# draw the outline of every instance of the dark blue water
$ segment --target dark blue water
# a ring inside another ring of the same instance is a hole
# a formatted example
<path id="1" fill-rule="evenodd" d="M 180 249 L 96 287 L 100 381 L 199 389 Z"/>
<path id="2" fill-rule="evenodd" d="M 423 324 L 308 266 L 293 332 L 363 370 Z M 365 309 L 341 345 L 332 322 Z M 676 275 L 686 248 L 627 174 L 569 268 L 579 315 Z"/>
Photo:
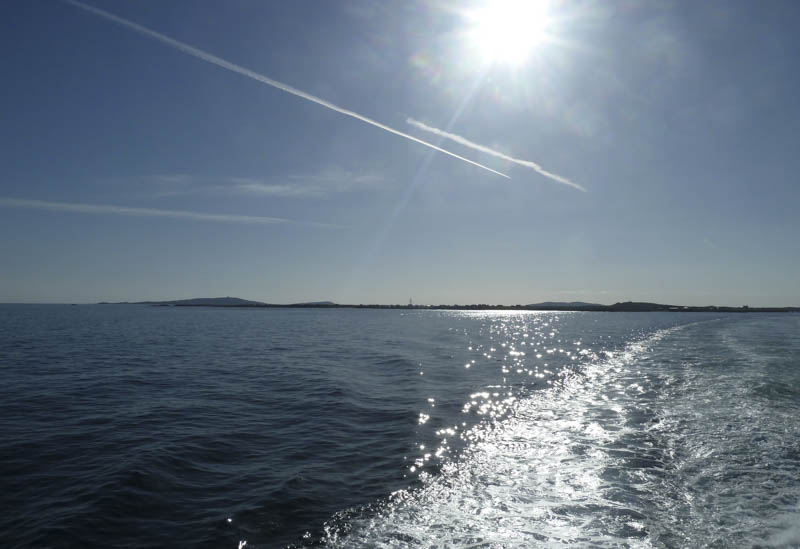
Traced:
<path id="1" fill-rule="evenodd" d="M 499 313 L 422 311 L 172 308 L 137 306 L 5 306 L 0 308 L 0 547 L 237 547 L 246 540 L 248 547 L 800 547 L 800 315 L 645 313 Z"/>

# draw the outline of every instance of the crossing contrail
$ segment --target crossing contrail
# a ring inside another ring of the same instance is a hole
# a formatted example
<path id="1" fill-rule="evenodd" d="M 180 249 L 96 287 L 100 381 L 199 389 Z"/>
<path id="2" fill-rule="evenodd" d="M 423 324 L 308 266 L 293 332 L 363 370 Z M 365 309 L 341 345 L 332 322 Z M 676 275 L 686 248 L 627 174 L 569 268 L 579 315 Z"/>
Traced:
<path id="1" fill-rule="evenodd" d="M 508 175 L 466 158 L 428 142 L 391 127 L 365 116 L 268 77 L 199 49 L 111 13 L 75 0 L 63 0 L 67 3 L 81 9 L 119 24 L 141 34 L 148 36 L 180 51 L 229 71 L 234 72 L 301 98 L 342 114 L 356 119 L 378 128 L 422 145 L 498 175 L 511 179 Z"/>
<path id="2" fill-rule="evenodd" d="M 570 186 L 583 192 L 587 192 L 586 188 L 564 177 L 546 170 L 536 162 L 515 158 L 485 146 L 473 142 L 461 136 L 433 127 L 427 125 L 411 118 L 407 118 L 407 123 L 419 129 L 453 141 L 467 147 L 534 170 L 544 176 L 559 183 Z"/>

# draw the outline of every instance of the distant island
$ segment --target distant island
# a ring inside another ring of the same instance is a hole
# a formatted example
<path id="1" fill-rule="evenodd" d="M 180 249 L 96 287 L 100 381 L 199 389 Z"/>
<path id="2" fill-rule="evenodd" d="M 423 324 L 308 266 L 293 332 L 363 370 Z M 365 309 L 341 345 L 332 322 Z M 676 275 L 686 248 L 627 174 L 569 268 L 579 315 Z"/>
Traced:
<path id="1" fill-rule="evenodd" d="M 474 304 L 470 305 L 425 305 L 339 304 L 329 301 L 308 302 L 287 304 L 275 304 L 243 299 L 235 297 L 218 297 L 216 298 L 200 298 L 164 301 L 118 302 L 116 303 L 100 302 L 101 305 L 120 304 L 146 305 L 168 307 L 217 307 L 240 308 L 338 308 L 436 310 L 518 310 L 541 311 L 581 311 L 604 312 L 734 312 L 741 313 L 764 312 L 800 312 L 800 307 L 750 307 L 746 305 L 739 307 L 717 306 L 684 306 L 642 302 L 621 302 L 609 305 L 581 302 L 556 302 L 552 301 L 523 305 Z"/>

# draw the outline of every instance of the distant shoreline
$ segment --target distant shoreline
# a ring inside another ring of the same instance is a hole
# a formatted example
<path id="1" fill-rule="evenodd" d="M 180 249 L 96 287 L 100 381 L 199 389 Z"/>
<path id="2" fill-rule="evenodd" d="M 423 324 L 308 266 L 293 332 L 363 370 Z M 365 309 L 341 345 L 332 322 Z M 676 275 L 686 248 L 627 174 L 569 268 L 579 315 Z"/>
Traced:
<path id="1" fill-rule="evenodd" d="M 682 306 L 643 302 L 622 302 L 611 305 L 558 303 L 547 302 L 539 304 L 519 305 L 504 305 L 476 304 L 470 305 L 406 305 L 358 304 L 339 304 L 331 302 L 320 302 L 285 304 L 272 304 L 227 297 L 229 298 L 205 298 L 169 301 L 120 302 L 114 303 L 100 302 L 99 305 L 144 305 L 164 307 L 211 307 L 234 308 L 297 308 L 330 309 L 344 308 L 353 309 L 427 310 L 452 310 L 467 311 L 490 310 L 527 311 L 599 312 L 712 312 L 749 313 L 800 312 L 800 307 L 753 307 L 743 306 L 739 307 L 719 306 Z"/>

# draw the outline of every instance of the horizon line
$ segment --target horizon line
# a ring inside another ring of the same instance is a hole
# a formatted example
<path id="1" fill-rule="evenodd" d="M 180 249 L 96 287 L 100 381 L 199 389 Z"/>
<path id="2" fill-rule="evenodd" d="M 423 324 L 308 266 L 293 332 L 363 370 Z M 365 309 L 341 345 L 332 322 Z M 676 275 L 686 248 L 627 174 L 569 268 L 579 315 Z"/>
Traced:
<path id="1" fill-rule="evenodd" d="M 592 307 L 610 308 L 619 305 L 644 305 L 674 308 L 678 313 L 683 309 L 734 309 L 742 311 L 764 309 L 790 309 L 800 311 L 800 305 L 681 305 L 643 301 L 620 301 L 610 304 L 577 301 L 573 302 L 545 301 L 535 303 L 510 305 L 498 303 L 409 304 L 395 303 L 339 303 L 327 300 L 306 301 L 282 303 L 272 303 L 227 296 L 214 298 L 192 298 L 161 300 L 115 301 L 93 301 L 89 302 L 73 301 L 56 301 L 0 302 L 0 305 L 50 305 L 79 306 L 102 305 L 168 305 L 189 301 L 201 300 L 234 299 L 250 303 L 251 304 L 228 305 L 201 304 L 191 305 L 171 305 L 181 307 L 190 307 L 197 306 L 227 308 L 374 308 L 421 309 L 437 309 L 518 310 L 522 309 L 561 312 L 567 311 L 586 312 L 607 312 L 605 311 L 591 311 Z M 554 308 L 529 309 L 538 306 Z M 576 304 L 574 308 L 569 308 L 571 304 Z"/>

